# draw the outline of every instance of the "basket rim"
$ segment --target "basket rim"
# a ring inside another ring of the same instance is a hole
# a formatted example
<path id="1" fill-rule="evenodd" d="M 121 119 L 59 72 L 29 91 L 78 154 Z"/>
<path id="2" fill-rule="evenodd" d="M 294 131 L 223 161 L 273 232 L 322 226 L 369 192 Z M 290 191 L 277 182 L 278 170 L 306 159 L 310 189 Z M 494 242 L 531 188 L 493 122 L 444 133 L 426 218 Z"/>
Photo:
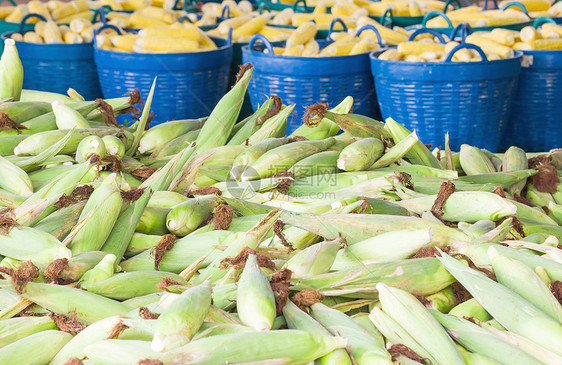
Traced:
<path id="1" fill-rule="evenodd" d="M 14 40 L 16 44 L 23 44 L 27 47 L 32 47 L 45 48 L 52 47 L 50 48 L 59 47 L 71 47 L 75 48 L 87 46 L 90 47 L 93 45 L 93 41 L 89 42 L 79 43 L 36 43 L 20 41 Z M 0 38 L 3 40 L 9 39 L 12 35 L 16 33 L 21 33 L 18 31 L 11 31 L 13 32 L 8 32 L 0 34 Z M 24 30 L 24 33 L 26 33 L 34 30 Z"/>
<path id="2" fill-rule="evenodd" d="M 217 47 L 216 40 L 220 40 L 225 42 L 225 45 L 221 46 L 214 50 L 208 50 L 196 52 L 187 52 L 165 53 L 141 53 L 110 50 L 103 49 L 98 47 L 92 42 L 95 53 L 106 54 L 115 54 L 122 55 L 143 57 L 148 55 L 152 56 L 165 57 L 172 57 L 191 55 L 211 54 L 216 51 L 216 53 L 225 51 L 233 47 L 233 43 L 224 38 L 210 37 Z"/>
<path id="3" fill-rule="evenodd" d="M 249 50 L 249 44 L 245 44 L 247 45 L 242 46 L 242 52 L 245 53 L 251 54 L 252 56 L 271 59 L 276 59 L 293 61 L 308 62 L 316 62 L 337 61 L 348 60 L 352 58 L 356 58 L 359 59 L 366 56 L 368 57 L 371 52 L 366 52 L 364 53 L 352 55 L 330 56 L 317 56 L 313 57 L 297 56 L 291 56 L 275 55 L 267 54 L 262 51 Z M 279 42 L 271 42 L 271 46 L 276 46 L 281 45 L 285 43 L 285 41 L 281 41 Z M 378 50 L 372 52 L 377 52 L 388 47 L 383 47 Z"/>
<path id="4" fill-rule="evenodd" d="M 437 67 L 441 66 L 450 67 L 454 65 L 459 67 L 466 66 L 470 67 L 486 65 L 491 64 L 498 65 L 498 63 L 508 63 L 516 61 L 514 60 L 519 60 L 523 57 L 524 53 L 518 50 L 514 50 L 515 56 L 510 58 L 494 60 L 482 61 L 458 62 L 446 62 L 442 61 L 438 62 L 425 62 L 423 61 L 415 62 L 400 60 L 381 60 L 377 57 L 379 56 L 374 54 L 381 52 L 386 49 L 379 49 L 381 50 L 376 50 L 369 53 L 369 57 L 371 62 L 376 61 L 383 63 L 398 65 L 399 64 L 411 66 Z"/>

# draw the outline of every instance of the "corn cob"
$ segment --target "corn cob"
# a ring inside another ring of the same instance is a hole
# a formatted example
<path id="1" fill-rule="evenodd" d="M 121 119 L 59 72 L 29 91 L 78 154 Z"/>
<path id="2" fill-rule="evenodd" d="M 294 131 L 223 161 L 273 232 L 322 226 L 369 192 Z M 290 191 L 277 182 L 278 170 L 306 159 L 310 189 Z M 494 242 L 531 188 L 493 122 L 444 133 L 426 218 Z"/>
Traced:
<path id="1" fill-rule="evenodd" d="M 306 44 L 315 37 L 317 30 L 316 24 L 311 22 L 307 21 L 298 26 L 298 27 L 290 36 L 287 41 L 287 47 L 289 48 L 293 46 L 302 45 Z"/>
<path id="2" fill-rule="evenodd" d="M 207 220 L 217 204 L 217 199 L 213 196 L 205 196 L 207 197 L 202 197 L 191 199 L 174 207 L 167 216 L 166 221 L 166 226 L 171 233 L 181 236 L 185 236 L 197 229 L 203 222 Z"/>
<path id="3" fill-rule="evenodd" d="M 23 82 L 23 68 L 13 39 L 6 39 L 4 42 L 4 51 L 0 59 L 0 99 L 10 98 L 14 101 L 18 101 L 20 98 Z"/>
<path id="4" fill-rule="evenodd" d="M 292 271 L 294 278 L 310 277 L 316 275 L 325 273 L 330 270 L 342 243 L 339 239 L 331 241 L 325 241 L 314 244 L 291 257 L 284 266 L 285 267 Z"/>
<path id="5" fill-rule="evenodd" d="M 49 363 L 59 350 L 70 341 L 73 335 L 60 331 L 50 330 L 46 330 L 26 337 L 4 347 L 0 351 L 0 362 L 7 364 L 40 364 Z"/>
<path id="6" fill-rule="evenodd" d="M 29 14 L 29 10 L 26 4 L 20 4 L 15 7 L 15 9 L 7 16 L 3 19 L 7 22 L 14 23 L 20 23 L 24 16 L 28 15 Z"/>

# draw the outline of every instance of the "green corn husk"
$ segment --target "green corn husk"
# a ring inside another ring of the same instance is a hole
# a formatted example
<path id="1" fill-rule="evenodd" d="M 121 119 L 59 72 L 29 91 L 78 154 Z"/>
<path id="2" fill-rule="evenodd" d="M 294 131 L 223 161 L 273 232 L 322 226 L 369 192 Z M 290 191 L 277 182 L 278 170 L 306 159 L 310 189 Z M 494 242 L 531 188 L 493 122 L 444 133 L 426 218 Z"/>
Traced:
<path id="1" fill-rule="evenodd" d="M 392 363 L 390 354 L 385 350 L 384 345 L 380 343 L 348 316 L 336 310 L 330 308 L 320 303 L 316 303 L 311 306 L 311 316 L 330 331 L 333 334 L 339 335 L 347 339 L 347 348 L 353 357 L 354 361 L 358 364 L 390 364 Z"/>
<path id="2" fill-rule="evenodd" d="M 460 181 L 478 184 L 492 184 L 499 185 L 506 188 L 516 183 L 526 180 L 527 178 L 537 174 L 539 172 L 535 170 L 524 169 L 520 170 L 508 172 L 496 172 L 479 174 L 467 176 L 463 176 L 459 177 L 459 181 Z"/>
<path id="3" fill-rule="evenodd" d="M 25 202 L 26 198 L 16 194 L 14 194 L 2 189 L 0 189 L 0 206 L 8 208 L 16 208 L 19 206 L 24 202 Z"/>
<path id="4" fill-rule="evenodd" d="M 351 316 L 351 318 L 362 328 L 369 333 L 371 337 L 372 337 L 378 341 L 380 345 L 385 346 L 385 341 L 384 337 L 379 331 L 374 324 L 369 318 L 369 313 L 360 312 Z"/>
<path id="5" fill-rule="evenodd" d="M 231 131 L 235 124 L 241 109 L 246 91 L 253 73 L 253 67 L 248 69 L 232 89 L 227 92 L 216 105 L 207 121 L 202 128 L 196 142 L 195 152 L 198 153 L 204 152 L 215 147 L 223 146 L 228 140 Z"/>
<path id="6" fill-rule="evenodd" d="M 187 133 L 175 138 L 154 152 L 150 157 L 154 156 L 157 158 L 175 155 L 180 152 L 184 148 L 188 146 L 188 145 L 196 140 L 201 130 L 199 129 Z"/>
<path id="7" fill-rule="evenodd" d="M 0 156 L 4 157 L 9 156 L 14 154 L 14 149 L 19 143 L 31 135 L 29 134 L 19 134 L 19 135 L 0 137 Z"/>
<path id="8" fill-rule="evenodd" d="M 40 116 L 44 114 L 52 111 L 51 104 L 46 102 L 32 101 L 22 101 L 14 101 L 10 102 L 0 103 L 0 113 L 6 114 L 10 119 L 16 123 L 21 124 L 36 117 Z"/>
<path id="9" fill-rule="evenodd" d="M 62 130 L 66 129 L 79 128 L 85 129 L 86 128 L 90 128 L 90 125 L 86 119 L 79 112 L 65 104 L 61 103 L 58 101 L 54 101 L 50 104 L 52 105 L 53 112 L 56 118 L 56 122 L 57 128 Z"/>
<path id="10" fill-rule="evenodd" d="M 523 170 L 528 168 L 528 161 L 525 152 L 521 149 L 516 146 L 511 147 L 505 152 L 502 167 L 502 171 L 507 172 L 514 171 Z M 517 194 L 521 194 L 522 190 L 526 184 L 527 178 L 514 184 L 509 188 L 509 191 L 512 195 Z"/>
<path id="11" fill-rule="evenodd" d="M 289 300 L 283 308 L 283 315 L 286 319 L 288 328 L 305 331 L 312 334 L 329 336 L 331 335 L 325 327 L 324 327 L 309 315 L 300 309 Z M 348 365 L 352 364 L 350 357 L 344 349 L 338 349 L 316 360 L 319 365 L 337 364 Z"/>
<path id="12" fill-rule="evenodd" d="M 374 137 L 380 139 L 383 137 L 388 137 L 388 133 L 384 128 L 384 123 L 375 120 L 368 117 L 356 114 L 339 114 L 328 110 L 323 117 L 326 118 L 335 123 L 345 132 L 352 136 L 359 137 Z"/>
<path id="13" fill-rule="evenodd" d="M 383 283 L 378 283 L 377 288 L 383 311 L 402 326 L 412 337 L 416 338 L 419 344 L 425 348 L 438 363 L 449 364 L 464 364 L 462 357 L 454 343 L 434 317 L 428 311 L 414 296 L 407 292 L 396 288 L 389 287 Z"/>
<path id="14" fill-rule="evenodd" d="M 22 122 L 22 125 L 26 127 L 26 132 L 30 134 L 35 134 L 41 132 L 56 130 L 57 129 L 56 118 L 55 114 L 52 110 L 50 103 L 49 108 L 46 112 L 36 116 L 32 118 Z M 87 102 L 71 102 L 66 105 L 70 107 L 79 113 L 83 116 L 85 116 L 93 110 L 99 106 L 99 103 L 91 101 Z"/>
<path id="15" fill-rule="evenodd" d="M 14 101 L 19 101 L 22 91 L 24 71 L 14 40 L 10 39 L 6 39 L 4 42 L 4 51 L 0 59 L 0 99 L 10 98 Z"/>
<path id="16" fill-rule="evenodd" d="M 55 143 L 51 146 L 39 154 L 31 157 L 22 157 L 21 160 L 15 162 L 16 165 L 25 171 L 32 171 L 36 169 L 40 166 L 48 165 L 51 163 L 55 163 L 57 156 L 56 156 L 70 139 L 75 131 L 71 129 L 64 138 Z M 62 163 L 72 163 L 75 161 L 71 158 L 66 159 L 61 159 Z M 58 156 L 59 158 L 68 156 Z"/>
<path id="17" fill-rule="evenodd" d="M 217 204 L 218 198 L 215 196 L 203 196 L 191 199 L 172 208 L 166 218 L 166 226 L 171 233 L 180 236 L 185 236 L 196 230 L 201 224 L 207 220 Z"/>
<path id="18" fill-rule="evenodd" d="M 159 266 L 160 270 L 179 273 L 187 266 L 191 264 L 203 256 L 207 256 L 203 264 L 204 267 L 218 257 L 222 251 L 216 246 L 227 246 L 241 235 L 226 231 L 211 231 L 195 235 L 189 235 L 177 240 L 172 248 L 164 254 Z M 120 263 L 123 270 L 128 271 L 153 270 L 154 266 L 154 257 L 150 249 L 145 251 L 128 259 Z M 155 236 L 158 237 L 155 246 L 160 240 L 161 236 Z"/>
<path id="19" fill-rule="evenodd" d="M 220 335 L 225 335 L 241 333 L 255 332 L 250 328 L 242 325 L 236 324 L 223 323 L 219 324 L 211 322 L 205 322 L 201 327 L 197 334 L 193 337 L 193 341 L 196 341 L 202 338 L 210 337 Z"/>
<path id="20" fill-rule="evenodd" d="M 452 286 L 450 286 L 434 294 L 427 296 L 426 299 L 428 302 L 423 304 L 428 308 L 432 308 L 441 312 L 446 313 L 450 311 L 455 305 L 457 301 L 455 295 L 455 291 Z"/>
<path id="21" fill-rule="evenodd" d="M 19 155 L 37 155 L 58 141 L 62 139 L 68 134 L 69 130 L 59 130 L 47 131 L 34 134 L 24 140 L 14 148 L 14 154 Z M 106 126 L 104 127 L 100 127 L 84 129 L 76 129 L 69 141 L 65 144 L 64 148 L 59 152 L 62 154 L 71 154 L 75 152 L 81 140 L 85 137 L 91 135 L 96 135 L 100 137 L 108 135 L 122 135 L 124 140 L 128 140 L 132 137 L 129 131 L 120 129 L 117 127 Z"/>
<path id="22" fill-rule="evenodd" d="M 22 226 L 17 226 L 10 229 L 9 233 L 5 235 L 0 235 L 0 255 L 1 255 L 24 261 L 31 260 L 36 264 L 45 265 L 58 258 L 69 258 L 71 255 L 70 250 L 63 245 L 56 238 L 49 234 L 34 228 Z"/>
<path id="23" fill-rule="evenodd" d="M 138 152 L 142 154 L 149 154 L 155 152 L 174 139 L 178 137 L 194 130 L 201 129 L 207 120 L 207 118 L 201 118 L 197 119 L 191 119 L 171 121 L 154 126 L 144 133 L 139 143 Z"/>
<path id="24" fill-rule="evenodd" d="M 423 230 L 400 230 L 384 233 L 350 245 L 344 248 L 338 252 L 331 269 L 336 270 L 348 269 L 355 266 L 362 265 L 362 261 L 387 262 L 409 258 L 422 248 L 428 245 L 432 239 L 432 232 L 430 228 Z"/>
<path id="25" fill-rule="evenodd" d="M 152 248 L 156 247 L 162 236 L 158 235 L 149 235 L 141 233 L 135 232 L 132 237 L 130 242 L 125 251 L 124 256 L 126 258 L 130 258 Z M 164 270 L 167 271 L 172 271 L 170 270 Z"/>
<path id="26" fill-rule="evenodd" d="M 116 158 L 121 159 L 124 157 L 126 150 L 124 143 L 117 137 L 112 135 L 102 137 L 108 155 L 118 157 Z"/>
<path id="27" fill-rule="evenodd" d="M 109 236 L 113 228 L 121 210 L 122 200 L 119 187 L 116 179 L 116 175 L 112 174 L 106 178 L 98 188 L 92 193 L 80 215 L 80 222 L 89 215 L 91 216 L 69 244 L 70 248 L 74 254 L 98 250 L 102 247 Z"/>
<path id="28" fill-rule="evenodd" d="M 466 175 L 474 175 L 492 173 L 496 172 L 496 169 L 493 164 L 483 151 L 478 148 L 463 144 L 460 150 L 460 163 L 462 168 Z"/>
<path id="29" fill-rule="evenodd" d="M 254 133 L 247 139 L 247 144 L 251 146 L 269 138 L 279 138 L 285 136 L 287 127 L 287 119 L 294 109 L 296 105 L 290 105 L 286 107 L 283 107 L 279 113 L 265 121 L 263 125 Z"/>
<path id="30" fill-rule="evenodd" d="M 0 349 L 0 363 L 5 364 L 19 364 L 40 365 L 49 363 L 59 350 L 69 342 L 73 335 L 62 331 L 50 330 L 46 330 L 26 337 L 20 340 L 10 344 Z"/>
<path id="31" fill-rule="evenodd" d="M 386 232 L 402 229 L 424 229 L 431 228 L 433 232 L 432 240 L 432 244 L 438 246 L 447 245 L 457 242 L 468 242 L 468 237 L 462 231 L 444 226 L 444 225 L 420 218 L 378 214 L 379 215 L 363 214 L 297 214 L 299 215 L 289 216 L 282 218 L 283 222 L 292 226 L 301 228 L 325 238 L 326 239 L 335 239 L 340 232 L 349 244 L 355 243 L 377 235 Z"/>
<path id="32" fill-rule="evenodd" d="M 116 259 L 116 264 L 120 262 L 132 238 L 149 200 L 151 196 L 151 191 L 148 187 L 139 198 L 131 204 L 128 208 L 119 215 L 110 233 L 102 247 L 101 251 L 115 255 Z"/>
<path id="33" fill-rule="evenodd" d="M 489 247 L 488 254 L 498 282 L 518 294 L 557 321 L 562 321 L 562 306 L 551 292 L 549 288 L 534 271 L 524 264 L 516 260 L 500 255 L 494 247 Z"/>
<path id="34" fill-rule="evenodd" d="M 0 349 L 10 344 L 33 334 L 48 330 L 54 330 L 58 328 L 50 317 L 46 316 L 44 317 L 22 317 L 7 319 L 0 321 Z"/>
<path id="35" fill-rule="evenodd" d="M 170 185 L 174 184 L 174 180 L 178 175 L 181 176 L 185 168 L 189 164 L 189 160 L 194 151 L 195 147 L 191 144 L 177 154 L 163 167 L 159 169 L 146 180 L 141 186 L 142 188 L 149 187 L 154 191 L 169 190 L 175 186 Z"/>
<path id="36" fill-rule="evenodd" d="M 370 137 L 372 138 L 363 138 L 351 144 L 343 149 L 340 154 L 337 165 L 340 170 L 349 171 L 360 171 L 368 169 L 371 166 L 384 154 L 384 144 L 379 139 Z"/>
<path id="37" fill-rule="evenodd" d="M 379 282 L 420 295 L 430 295 L 442 290 L 454 282 L 453 278 L 435 258 L 423 258 L 395 261 L 386 263 L 364 262 L 362 266 L 315 276 L 311 278 L 291 280 L 293 290 L 315 289 L 330 297 L 340 295 L 353 298 L 371 299 L 377 297 L 376 284 Z"/>
<path id="38" fill-rule="evenodd" d="M 258 265 L 256 255 L 250 254 L 247 259 L 246 264 L 238 282 L 237 299 L 236 305 L 238 315 L 243 323 L 257 331 L 269 331 L 272 327 L 276 314 L 276 309 L 274 293 L 267 278 Z"/>
<path id="39" fill-rule="evenodd" d="M 50 103 L 58 99 L 60 102 L 70 102 L 73 100 L 69 96 L 62 94 L 51 92 L 42 91 L 36 90 L 23 89 L 20 100 L 33 101 L 37 101 L 46 102 Z"/>
<path id="40" fill-rule="evenodd" d="M 137 340 L 106 340 L 108 339 L 96 342 L 85 347 L 83 351 L 84 355 L 95 364 L 118 365 L 136 365 L 142 360 L 146 360 L 157 359 L 158 353 L 151 350 L 149 341 Z"/>
<path id="41" fill-rule="evenodd" d="M 369 167 L 370 170 L 379 168 L 386 167 L 394 163 L 406 155 L 419 141 L 415 131 L 397 143 L 382 155 L 374 164 Z"/>
<path id="42" fill-rule="evenodd" d="M 269 177 L 281 171 L 286 170 L 302 159 L 327 149 L 333 145 L 335 141 L 332 137 L 321 141 L 308 141 L 296 142 L 275 148 L 263 154 L 244 171 L 241 176 L 241 181 L 246 181 Z"/>
<path id="43" fill-rule="evenodd" d="M 92 251 L 77 255 L 76 255 L 66 261 L 64 268 L 60 271 L 59 278 L 65 281 L 75 282 L 79 280 L 86 272 L 96 266 L 104 257 L 105 253 L 98 251 Z"/>
<path id="44" fill-rule="evenodd" d="M 183 203 L 189 200 L 186 196 L 175 192 L 169 191 L 157 191 L 152 193 L 148 202 L 147 207 L 156 207 L 171 208 L 176 205 Z"/>
<path id="45" fill-rule="evenodd" d="M 84 138 L 78 145 L 76 151 L 76 162 L 81 163 L 86 162 L 92 153 L 98 156 L 102 159 L 107 156 L 107 151 L 104 143 L 102 139 L 96 135 L 92 135 Z"/>
<path id="46" fill-rule="evenodd" d="M 338 125 L 327 118 L 322 118 L 319 123 L 311 125 L 303 124 L 294 131 L 291 135 L 291 137 L 299 136 L 307 138 L 309 140 L 319 140 L 335 136 L 340 131 L 340 127 Z M 348 96 L 339 104 L 328 111 L 340 114 L 345 114 L 349 113 L 353 105 L 353 97 Z"/>
<path id="47" fill-rule="evenodd" d="M 554 202 L 554 201 L 551 194 L 549 193 L 542 192 L 537 189 L 531 183 L 527 188 L 527 192 L 526 197 L 534 204 L 539 207 L 548 206 L 550 202 Z"/>
<path id="48" fill-rule="evenodd" d="M 185 363 L 195 358 L 197 359 L 195 363 L 201 365 L 208 365 L 222 363 L 227 359 L 231 363 L 270 363 L 274 364 L 293 363 L 300 364 L 310 362 L 346 345 L 345 339 L 338 337 L 331 337 L 314 335 L 300 330 L 276 330 L 264 332 L 243 333 L 215 336 L 198 340 L 167 353 L 160 359 L 167 363 Z"/>
<path id="49" fill-rule="evenodd" d="M 131 298 L 158 292 L 163 290 L 157 286 L 163 278 L 168 278 L 182 285 L 188 284 L 180 276 L 175 274 L 161 271 L 136 271 L 117 274 L 103 281 L 97 282 L 84 287 L 87 291 L 109 298 L 119 300 L 126 300 Z"/>
<path id="50" fill-rule="evenodd" d="M 273 107 L 275 100 L 273 97 L 270 97 L 261 105 L 255 113 L 248 117 L 244 120 L 236 124 L 233 129 L 233 134 L 228 141 L 227 145 L 240 145 L 244 143 L 253 133 L 257 132 L 266 120 L 262 120 L 268 111 Z M 276 103 L 280 104 L 282 103 L 280 100 Z M 241 126 L 237 128 L 239 124 Z"/>
<path id="51" fill-rule="evenodd" d="M 488 220 L 495 221 L 512 215 L 516 213 L 517 207 L 507 200 L 495 194 L 486 192 L 466 191 L 460 191 L 452 194 L 448 197 L 443 206 L 443 219 L 447 221 L 457 222 L 461 221 L 470 223 L 474 223 L 480 220 Z M 410 211 L 419 214 L 425 211 L 430 211 L 438 195 L 433 195 L 420 198 L 408 199 L 403 200 L 397 203 Z"/>
<path id="52" fill-rule="evenodd" d="M 167 351 L 181 346 L 189 342 L 202 325 L 211 305 L 211 286 L 208 281 L 202 284 L 188 289 L 175 299 L 169 307 L 165 309 L 156 321 L 154 337 L 152 341 L 152 350 L 159 352 Z"/>
<path id="53" fill-rule="evenodd" d="M 314 244 L 297 253 L 287 261 L 284 267 L 292 271 L 292 278 L 298 278 L 311 277 L 317 275 L 326 273 L 330 270 L 342 243 L 342 239 L 336 239 L 332 241 L 325 241 Z"/>
<path id="54" fill-rule="evenodd" d="M 52 235 L 58 239 L 63 240 L 77 223 L 78 223 L 80 215 L 86 203 L 85 201 L 81 201 L 59 210 L 51 214 L 34 225 L 33 228 L 43 231 Z"/>
<path id="55" fill-rule="evenodd" d="M 336 151 L 326 151 L 317 153 L 301 160 L 294 164 L 288 171 L 292 173 L 295 178 L 300 178 L 302 177 L 336 173 L 338 171 L 337 162 L 340 155 L 340 151 L 334 150 Z"/>
<path id="56" fill-rule="evenodd" d="M 237 156 L 234 160 L 232 165 L 233 167 L 230 173 L 230 176 L 238 181 L 243 172 L 260 157 L 268 151 L 278 147 L 287 143 L 289 139 L 283 138 L 269 138 L 252 145 Z"/>
<path id="57" fill-rule="evenodd" d="M 537 342 L 547 349 L 560 355 L 562 351 L 559 345 L 562 340 L 562 325 L 541 311 L 522 297 L 504 286 L 493 281 L 477 271 L 469 268 L 442 252 L 442 256 L 438 258 L 449 272 L 465 287 L 500 324 L 508 330 Z"/>
<path id="58" fill-rule="evenodd" d="M 229 257 L 234 257 L 240 253 L 245 247 L 256 249 L 273 226 L 274 222 L 278 219 L 281 214 L 281 210 L 273 210 L 261 221 L 249 231 L 239 236 L 233 241 L 228 246 L 221 254 L 210 263 L 208 267 L 203 270 L 200 275 L 192 280 L 195 285 L 200 284 L 207 279 L 211 279 L 211 282 L 215 282 L 226 275 L 227 270 L 220 270 L 219 266 L 223 259 Z"/>
<path id="59" fill-rule="evenodd" d="M 170 208 L 156 207 L 146 207 L 142 213 L 142 215 L 136 227 L 135 231 L 141 233 L 153 235 L 163 235 L 169 233 L 169 232 L 166 226 L 166 218 L 171 210 Z"/>
<path id="60" fill-rule="evenodd" d="M 484 322 L 493 319 L 490 315 L 481 305 L 476 299 L 472 298 L 459 304 L 450 310 L 448 314 L 456 316 L 462 318 L 474 318 L 482 322 Z"/>
<path id="61" fill-rule="evenodd" d="M 114 267 L 116 260 L 116 256 L 112 254 L 106 254 L 103 258 L 96 266 L 89 270 L 84 273 L 80 278 L 80 286 L 84 287 L 109 279 L 114 273 Z"/>
<path id="62" fill-rule="evenodd" d="M 552 202 L 549 202 L 548 208 L 551 215 L 555 218 L 558 225 L 562 225 L 562 205 L 556 204 Z"/>
<path id="63" fill-rule="evenodd" d="M 66 286 L 30 282 L 25 285 L 21 297 L 25 298 L 53 312 L 70 316 L 75 314 L 77 319 L 87 324 L 90 324 L 101 319 L 116 315 L 124 315 L 132 309 L 114 300 L 87 291 Z M 13 290 L 10 286 L 3 289 Z"/>
<path id="64" fill-rule="evenodd" d="M 33 193 L 33 187 L 30 179 L 26 172 L 5 158 L 0 156 L 0 188 L 17 195 L 28 197 Z"/>
<path id="65" fill-rule="evenodd" d="M 449 335 L 463 346 L 470 351 L 485 355 L 497 361 L 502 364 L 541 364 L 541 362 L 532 356 L 523 351 L 519 348 L 508 343 L 498 337 L 489 331 L 469 321 L 456 316 L 443 314 L 434 310 L 430 310 L 431 314 L 446 328 Z"/>
<path id="66" fill-rule="evenodd" d="M 424 144 L 420 141 L 415 143 L 415 144 L 405 156 L 412 164 L 426 166 L 438 169 L 442 168 L 440 163 Z M 402 125 L 398 123 L 390 117 L 385 120 L 384 128 L 386 129 L 396 144 L 412 133 Z"/>

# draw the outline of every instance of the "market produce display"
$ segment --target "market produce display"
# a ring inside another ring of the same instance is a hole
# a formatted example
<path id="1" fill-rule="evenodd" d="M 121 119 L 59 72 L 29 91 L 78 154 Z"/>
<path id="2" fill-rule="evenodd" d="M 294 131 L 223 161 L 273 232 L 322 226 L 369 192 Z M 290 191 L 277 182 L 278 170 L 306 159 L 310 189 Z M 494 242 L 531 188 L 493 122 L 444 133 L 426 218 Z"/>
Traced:
<path id="1" fill-rule="evenodd" d="M 139 92 L 116 99 L 85 101 L 73 89 L 64 95 L 22 89 L 23 71 L 13 39 L 7 39 L 0 63 L 0 256 L 0 364 L 234 364 L 247 363 L 290 364 L 560 364 L 562 360 L 562 263 L 559 243 L 562 238 L 562 150 L 527 153 L 514 145 L 504 153 L 494 153 L 466 144 L 451 152 L 446 135 L 442 147 L 426 147 L 417 135 L 389 117 L 384 123 L 351 112 L 352 98 L 346 98 L 337 105 L 310 104 L 302 126 L 286 137 L 287 119 L 294 107 L 272 95 L 255 113 L 239 121 L 239 113 L 253 73 L 252 64 L 243 65 L 234 85 L 205 118 L 170 121 L 148 128 L 155 83 L 139 111 Z M 134 122 L 121 126 L 114 121 L 117 114 L 137 115 Z"/>
<path id="2" fill-rule="evenodd" d="M 69 44 L 84 43 L 92 42 L 95 30 L 103 25 L 100 23 L 92 24 L 89 20 L 82 18 L 78 18 L 70 21 L 69 25 L 58 25 L 53 21 L 39 21 L 35 26 L 34 31 L 28 31 L 23 34 L 19 33 L 13 33 L 10 37 L 16 41 L 34 43 L 39 43 L 56 44 L 65 43 Z"/>
<path id="3" fill-rule="evenodd" d="M 94 13 L 90 9 L 89 1 L 83 0 L 76 0 L 68 2 L 58 1 L 49 1 L 45 3 L 37 0 L 33 0 L 25 4 L 20 4 L 16 6 L 0 6 L 0 20 L 4 20 L 11 23 L 19 23 L 27 14 L 40 14 L 48 20 L 53 20 L 60 24 L 68 24 L 74 19 L 86 19 L 91 20 Z M 29 21 L 32 23 L 37 21 L 37 19 Z"/>

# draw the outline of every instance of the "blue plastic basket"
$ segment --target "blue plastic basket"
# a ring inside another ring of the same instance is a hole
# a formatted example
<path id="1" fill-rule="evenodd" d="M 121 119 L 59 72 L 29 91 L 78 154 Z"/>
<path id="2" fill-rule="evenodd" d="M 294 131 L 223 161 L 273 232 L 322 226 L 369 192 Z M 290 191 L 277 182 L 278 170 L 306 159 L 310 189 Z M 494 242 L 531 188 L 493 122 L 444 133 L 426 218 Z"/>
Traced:
<path id="1" fill-rule="evenodd" d="M 94 61 L 93 43 L 71 44 L 39 44 L 15 41 L 24 71 L 23 89 L 27 89 L 66 94 L 69 88 L 73 88 L 87 100 L 92 100 L 103 96 L 102 94 Z M 27 20 L 33 17 L 38 17 L 43 20 L 42 16 L 35 14 L 30 14 L 23 18 L 19 32 L 25 34 L 24 25 Z M 2 40 L 9 39 L 14 32 L 2 33 Z"/>
<path id="2" fill-rule="evenodd" d="M 352 96 L 354 100 L 353 109 L 354 113 L 370 116 L 376 116 L 376 98 L 373 81 L 370 72 L 369 57 L 368 53 L 349 56 L 325 57 L 298 57 L 278 56 L 274 55 L 272 45 L 263 35 L 256 35 L 251 40 L 248 46 L 243 47 L 243 63 L 253 63 L 254 69 L 253 76 L 249 86 L 249 93 L 254 111 L 271 95 L 278 95 L 285 104 L 297 104 L 287 124 L 287 136 L 302 124 L 302 118 L 305 112 L 305 107 L 318 102 L 326 102 L 333 107 L 348 96 Z M 370 26 L 365 26 L 357 32 L 359 33 L 366 29 L 374 30 L 381 44 L 380 36 L 377 30 Z M 319 41 L 321 49 L 327 45 L 328 41 Z M 254 44 L 259 40 L 265 44 Z M 266 48 L 269 53 L 263 53 Z"/>
<path id="3" fill-rule="evenodd" d="M 196 118 L 208 116 L 215 105 L 225 93 L 227 87 L 232 50 L 231 40 L 213 39 L 219 49 L 210 51 L 190 53 L 149 54 L 143 54 L 105 50 L 101 49 L 94 45 L 95 60 L 104 97 L 109 98 L 118 97 L 137 88 L 144 97 L 148 94 L 155 77 L 158 77 L 152 104 L 152 109 L 154 113 L 154 125 L 170 120 L 188 118 Z"/>
<path id="4" fill-rule="evenodd" d="M 517 95 L 513 107 L 512 115 L 504 138 L 503 147 L 507 148 L 513 145 L 529 151 L 535 151 L 540 152 L 562 147 L 562 114 L 560 110 L 562 103 L 562 50 L 540 50 L 536 51 L 523 51 L 523 60 Z M 544 19 L 539 18 L 535 23 L 537 27 Z"/>
<path id="5" fill-rule="evenodd" d="M 444 146 L 444 134 L 449 133 L 451 150 L 459 150 L 461 144 L 465 143 L 495 151 L 499 148 L 502 133 L 509 117 L 512 102 L 515 96 L 522 54 L 517 52 L 515 58 L 500 60 L 488 61 L 480 48 L 471 44 L 462 43 L 451 51 L 444 62 L 411 62 L 382 60 L 378 59 L 381 51 L 371 53 L 372 74 L 375 80 L 376 91 L 383 118 L 391 117 L 417 133 L 422 141 L 437 146 Z M 453 54 L 461 48 L 475 49 L 481 56 L 484 62 L 451 62 Z"/>

